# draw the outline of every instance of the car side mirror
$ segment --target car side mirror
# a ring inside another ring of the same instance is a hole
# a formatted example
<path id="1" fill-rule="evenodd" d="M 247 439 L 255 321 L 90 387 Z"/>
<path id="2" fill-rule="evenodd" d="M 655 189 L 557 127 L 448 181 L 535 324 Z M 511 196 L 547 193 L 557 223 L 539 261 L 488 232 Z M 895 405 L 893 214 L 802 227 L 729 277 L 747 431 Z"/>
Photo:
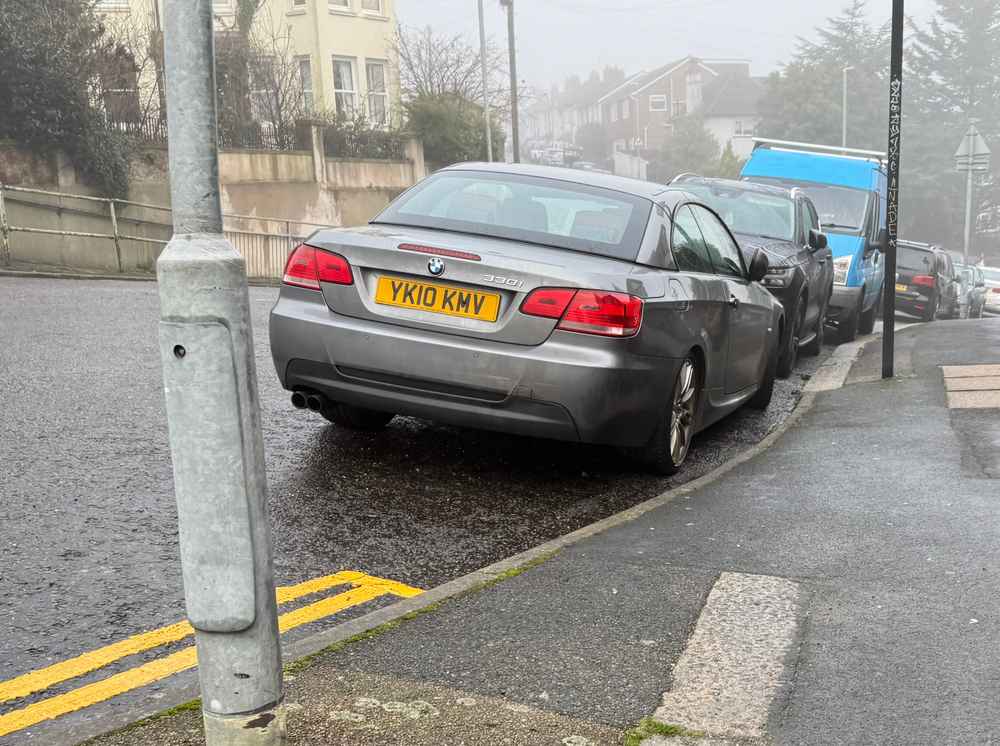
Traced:
<path id="1" fill-rule="evenodd" d="M 812 228 L 809 232 L 808 243 L 809 247 L 814 251 L 822 250 L 828 248 L 828 239 L 826 234 Z"/>
<path id="2" fill-rule="evenodd" d="M 749 268 L 749 280 L 756 282 L 761 281 L 767 274 L 770 268 L 769 262 L 766 254 L 762 250 L 757 249 L 752 257 Z"/>
<path id="3" fill-rule="evenodd" d="M 877 239 L 873 241 L 868 241 L 865 248 L 865 258 L 877 251 L 884 252 L 886 251 L 889 242 L 887 229 L 883 229 L 879 231 Z"/>
<path id="4" fill-rule="evenodd" d="M 983 281 L 979 281 L 975 283 L 975 287 L 978 288 L 985 288 L 985 282 Z"/>

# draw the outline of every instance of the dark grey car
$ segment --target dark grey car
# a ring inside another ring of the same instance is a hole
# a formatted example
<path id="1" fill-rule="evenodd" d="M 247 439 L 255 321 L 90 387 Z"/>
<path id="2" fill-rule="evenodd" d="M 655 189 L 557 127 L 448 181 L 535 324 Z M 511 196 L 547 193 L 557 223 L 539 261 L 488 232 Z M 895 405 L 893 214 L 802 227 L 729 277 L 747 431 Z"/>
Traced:
<path id="1" fill-rule="evenodd" d="M 365 228 L 319 230 L 292 254 L 270 322 L 271 348 L 278 376 L 297 407 L 314 409 L 340 426 L 378 430 L 400 413 L 464 426 L 628 448 L 659 470 L 672 474 L 684 462 L 694 433 L 745 404 L 765 408 L 771 397 L 784 312 L 781 306 L 757 281 L 767 272 L 766 256 L 760 252 L 748 268 L 735 240 L 717 215 L 684 191 L 644 182 L 566 169 L 488 164 L 463 164 L 440 171 L 404 193 Z"/>
<path id="2" fill-rule="evenodd" d="M 778 377 L 788 378 L 794 369 L 800 349 L 811 356 L 819 354 L 824 343 L 826 321 L 834 284 L 833 259 L 826 236 L 821 230 L 817 210 L 803 190 L 732 180 L 685 175 L 675 179 L 672 184 L 689 191 L 715 210 L 734 233 L 748 261 L 758 249 L 767 253 L 770 269 L 762 283 L 782 302 L 789 320 L 782 339 L 778 367 Z"/>

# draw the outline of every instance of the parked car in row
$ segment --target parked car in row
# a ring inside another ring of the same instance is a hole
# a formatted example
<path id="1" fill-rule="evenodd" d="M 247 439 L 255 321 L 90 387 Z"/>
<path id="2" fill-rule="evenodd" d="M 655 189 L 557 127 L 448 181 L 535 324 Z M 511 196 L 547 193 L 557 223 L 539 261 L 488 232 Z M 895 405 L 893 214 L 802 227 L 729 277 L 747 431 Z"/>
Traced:
<path id="1" fill-rule="evenodd" d="M 939 317 L 948 318 L 958 318 L 961 314 L 960 287 L 951 258 L 947 251 L 931 244 L 902 240 L 897 243 L 897 272 L 895 280 L 896 307 L 900 311 L 918 316 L 927 323 Z"/>
<path id="2" fill-rule="evenodd" d="M 955 266 L 961 287 L 962 304 L 963 308 L 962 318 L 982 318 L 986 301 L 986 293 L 985 280 L 982 269 L 976 266 L 956 264 Z"/>
<path id="3" fill-rule="evenodd" d="M 986 297 L 985 306 L 984 310 L 991 313 L 1000 314 L 1000 269 L 989 267 L 981 267 L 985 283 Z"/>
<path id="4" fill-rule="evenodd" d="M 758 250 L 748 263 L 725 223 L 700 198 L 675 188 L 589 172 L 522 165 L 464 164 L 442 169 L 402 194 L 365 227 L 319 230 L 291 254 L 270 320 L 271 351 L 279 379 L 298 408 L 310 408 L 343 427 L 378 430 L 400 413 L 481 429 L 622 447 L 662 473 L 674 473 L 685 462 L 694 434 L 744 405 L 765 409 L 770 403 L 786 312 L 760 282 L 769 273 L 767 254 Z"/>
<path id="5" fill-rule="evenodd" d="M 851 341 L 860 333 L 867 334 L 873 331 L 882 295 L 885 271 L 882 253 L 886 224 L 886 195 L 887 183 L 883 154 L 829 146 L 759 139 L 741 174 L 743 180 L 801 189 L 814 204 L 834 258 L 834 288 L 828 317 L 837 326 L 839 342 Z"/>
<path id="6" fill-rule="evenodd" d="M 833 290 L 833 263 L 826 236 L 821 229 L 816 209 L 802 190 L 684 174 L 674 179 L 672 184 L 694 195 L 717 212 L 733 233 L 748 261 L 758 251 L 766 252 L 770 268 L 762 283 L 783 304 L 788 322 L 784 329 L 778 366 L 778 377 L 787 378 L 795 367 L 800 349 L 810 355 L 820 354 L 824 340 L 826 318 Z"/>

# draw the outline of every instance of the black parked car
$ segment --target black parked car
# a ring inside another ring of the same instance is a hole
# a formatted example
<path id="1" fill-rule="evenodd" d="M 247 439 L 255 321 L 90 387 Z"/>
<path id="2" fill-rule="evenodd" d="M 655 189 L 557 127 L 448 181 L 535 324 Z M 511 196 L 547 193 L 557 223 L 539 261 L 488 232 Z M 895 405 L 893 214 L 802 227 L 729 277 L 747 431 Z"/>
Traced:
<path id="1" fill-rule="evenodd" d="M 810 199 L 800 190 L 725 179 L 708 178 L 685 174 L 674 179 L 673 184 L 695 195 L 719 214 L 733 232 L 745 257 L 749 258 L 758 250 L 765 251 L 771 267 L 763 283 L 785 308 L 788 321 L 782 338 L 778 374 L 787 378 L 794 368 L 800 348 L 808 354 L 819 354 L 824 341 L 826 317 L 833 288 L 834 270 L 826 235 L 822 233 L 816 210 Z"/>
<path id="2" fill-rule="evenodd" d="M 958 318 L 961 310 L 960 283 L 948 252 L 937 246 L 913 241 L 898 241 L 897 272 L 895 280 L 896 307 L 900 311 L 918 316 L 926 323 L 939 317 Z"/>

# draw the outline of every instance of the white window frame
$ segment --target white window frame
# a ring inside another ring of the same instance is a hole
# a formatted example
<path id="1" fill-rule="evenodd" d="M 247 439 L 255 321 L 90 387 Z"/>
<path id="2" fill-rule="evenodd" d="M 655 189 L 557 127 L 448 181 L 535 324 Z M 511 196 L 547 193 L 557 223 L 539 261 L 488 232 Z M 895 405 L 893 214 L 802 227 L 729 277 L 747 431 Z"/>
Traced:
<path id="1" fill-rule="evenodd" d="M 292 13 L 302 13 L 306 12 L 307 8 L 308 0 L 289 0 L 290 7 L 289 12 Z"/>
<path id="2" fill-rule="evenodd" d="M 384 59 L 373 58 L 365 60 L 365 71 L 366 105 L 367 113 L 370 119 L 372 118 L 372 109 L 371 104 L 373 95 L 382 98 L 385 115 L 383 122 L 373 122 L 387 127 L 391 119 L 391 114 L 389 102 L 389 68 L 388 61 Z M 368 73 L 369 65 L 377 65 L 382 67 L 382 91 L 372 91 L 369 86 L 370 79 Z"/>
<path id="3" fill-rule="evenodd" d="M 669 101 L 667 96 L 662 94 L 649 95 L 649 108 L 650 112 L 668 112 L 669 108 Z M 657 103 L 661 103 L 661 106 L 653 105 Z"/>
<path id="4" fill-rule="evenodd" d="M 230 15 L 235 14 L 233 0 L 212 0 L 212 12 L 216 15 Z"/>
<path id="5" fill-rule="evenodd" d="M 334 101 L 334 108 L 338 117 L 344 117 L 345 113 L 340 111 L 338 100 L 338 96 L 343 95 L 350 94 L 351 98 L 351 110 L 348 115 L 353 118 L 358 113 L 358 81 L 357 58 L 340 55 L 333 55 L 331 59 L 331 65 L 333 69 Z M 338 89 L 336 86 L 336 62 L 346 62 L 350 64 L 352 83 L 352 89 Z"/>
<path id="6" fill-rule="evenodd" d="M 625 99 L 622 102 L 621 117 L 622 121 L 630 119 L 630 103 L 629 99 Z"/>
<path id="7" fill-rule="evenodd" d="M 97 0 L 95 8 L 98 12 L 111 12 L 128 11 L 130 8 L 130 4 L 129 0 Z"/>
<path id="8" fill-rule="evenodd" d="M 315 109 L 315 96 L 313 75 L 312 73 L 311 56 L 307 55 L 303 55 L 296 58 L 299 68 L 299 78 L 303 96 L 303 107 L 306 113 L 312 113 Z M 303 64 L 308 65 L 309 75 L 309 85 L 307 89 L 305 79 L 303 75 Z"/>
<path id="9" fill-rule="evenodd" d="M 352 0 L 328 0 L 328 10 L 332 13 L 353 13 Z"/>
<path id="10" fill-rule="evenodd" d="M 618 122 L 619 106 L 619 102 L 615 102 L 609 107 L 610 115 L 610 122 Z"/>
<path id="11" fill-rule="evenodd" d="M 360 9 L 362 13 L 384 17 L 385 15 L 385 4 L 386 0 L 359 0 Z M 378 5 L 377 9 L 366 8 L 364 3 L 373 1 Z"/>

